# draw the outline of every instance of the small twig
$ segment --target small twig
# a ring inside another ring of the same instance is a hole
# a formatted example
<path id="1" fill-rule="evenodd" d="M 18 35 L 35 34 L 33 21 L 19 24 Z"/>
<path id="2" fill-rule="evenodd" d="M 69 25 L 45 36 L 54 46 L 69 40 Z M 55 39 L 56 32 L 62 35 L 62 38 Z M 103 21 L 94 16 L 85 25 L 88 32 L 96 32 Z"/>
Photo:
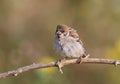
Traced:
<path id="1" fill-rule="evenodd" d="M 68 60 L 60 61 L 58 64 L 58 61 L 54 62 L 44 63 L 39 64 L 35 64 L 35 63 L 30 65 L 18 68 L 18 69 L 6 72 L 0 74 L 0 79 L 3 78 L 5 78 L 9 76 L 16 76 L 21 73 L 31 70 L 39 69 L 43 68 L 54 67 L 58 67 L 60 71 L 62 67 L 66 65 L 72 64 L 76 64 L 78 60 L 79 59 L 70 59 Z M 116 65 L 114 66 L 120 65 L 120 60 L 107 59 L 93 58 L 85 58 L 87 59 L 82 59 L 82 64 L 86 63 L 97 64 L 111 64 Z M 62 71 L 61 72 L 62 74 Z"/>

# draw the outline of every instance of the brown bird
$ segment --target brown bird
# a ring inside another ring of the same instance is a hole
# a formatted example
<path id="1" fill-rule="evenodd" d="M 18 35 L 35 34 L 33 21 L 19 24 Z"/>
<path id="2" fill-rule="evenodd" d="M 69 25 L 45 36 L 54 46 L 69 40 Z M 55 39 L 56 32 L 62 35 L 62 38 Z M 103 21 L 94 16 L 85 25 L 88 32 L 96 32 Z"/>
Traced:
<path id="1" fill-rule="evenodd" d="M 84 49 L 82 41 L 80 39 L 78 34 L 76 30 L 68 26 L 63 24 L 61 24 L 57 25 L 57 26 L 54 39 L 54 47 L 57 51 L 61 53 L 63 57 L 64 56 L 66 58 L 79 58 L 80 59 L 79 62 L 81 63 L 82 62 L 82 58 L 85 58 L 89 56 L 88 54 L 87 56 L 85 49 Z"/>

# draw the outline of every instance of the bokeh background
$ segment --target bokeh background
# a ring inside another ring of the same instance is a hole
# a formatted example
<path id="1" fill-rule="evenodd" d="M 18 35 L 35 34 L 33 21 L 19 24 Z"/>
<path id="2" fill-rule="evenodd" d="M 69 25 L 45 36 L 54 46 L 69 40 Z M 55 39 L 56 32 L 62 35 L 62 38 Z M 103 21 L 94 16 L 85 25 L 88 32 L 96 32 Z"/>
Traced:
<path id="1" fill-rule="evenodd" d="M 120 0 L 0 0 L 0 73 L 20 67 L 34 63 L 38 63 L 49 62 L 62 58 L 59 53 L 56 52 L 53 48 L 53 41 L 55 29 L 57 24 L 65 24 L 69 26 L 74 27 L 78 32 L 81 38 L 88 53 L 93 57 L 103 58 L 120 59 Z M 120 67 L 115 67 L 111 65 L 89 64 L 76 65 L 70 65 L 63 68 L 64 73 L 62 76 L 56 68 L 43 69 L 39 70 L 29 71 L 21 74 L 16 77 L 9 77 L 0 80 L 0 84 L 120 84 Z"/>

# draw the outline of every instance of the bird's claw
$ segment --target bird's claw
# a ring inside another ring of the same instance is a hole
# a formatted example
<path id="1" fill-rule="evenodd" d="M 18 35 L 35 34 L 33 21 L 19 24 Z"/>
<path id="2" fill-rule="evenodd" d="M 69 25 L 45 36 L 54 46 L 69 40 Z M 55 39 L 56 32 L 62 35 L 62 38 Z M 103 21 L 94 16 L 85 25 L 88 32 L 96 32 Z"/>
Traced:
<path id="1" fill-rule="evenodd" d="M 61 74 L 63 74 L 63 72 L 61 68 L 64 66 L 61 64 L 61 60 L 58 60 L 56 63 L 57 66 Z"/>
<path id="2" fill-rule="evenodd" d="M 80 56 L 76 62 L 79 64 L 83 63 L 82 62 L 82 59 L 84 58 L 81 57 Z"/>

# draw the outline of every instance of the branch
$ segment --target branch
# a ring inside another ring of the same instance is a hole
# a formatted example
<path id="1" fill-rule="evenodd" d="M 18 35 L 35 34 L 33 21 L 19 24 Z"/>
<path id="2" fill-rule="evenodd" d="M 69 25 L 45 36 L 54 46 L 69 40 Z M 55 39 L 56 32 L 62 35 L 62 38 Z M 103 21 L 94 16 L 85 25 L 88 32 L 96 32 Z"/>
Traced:
<path id="1" fill-rule="evenodd" d="M 54 62 L 45 63 L 35 64 L 35 63 L 30 65 L 18 68 L 18 69 L 6 72 L 0 74 L 0 79 L 3 78 L 5 78 L 9 76 L 16 76 L 21 73 L 31 70 L 39 69 L 43 68 L 54 67 L 59 67 L 57 68 L 62 69 L 60 68 L 66 65 L 75 64 L 79 63 L 78 62 L 78 59 L 71 59 L 67 60 L 63 60 Z M 120 60 L 107 59 L 93 58 L 84 58 L 86 59 L 82 59 L 82 64 L 86 63 L 84 64 L 88 63 L 95 64 L 111 64 L 116 65 L 114 66 L 120 65 Z"/>

